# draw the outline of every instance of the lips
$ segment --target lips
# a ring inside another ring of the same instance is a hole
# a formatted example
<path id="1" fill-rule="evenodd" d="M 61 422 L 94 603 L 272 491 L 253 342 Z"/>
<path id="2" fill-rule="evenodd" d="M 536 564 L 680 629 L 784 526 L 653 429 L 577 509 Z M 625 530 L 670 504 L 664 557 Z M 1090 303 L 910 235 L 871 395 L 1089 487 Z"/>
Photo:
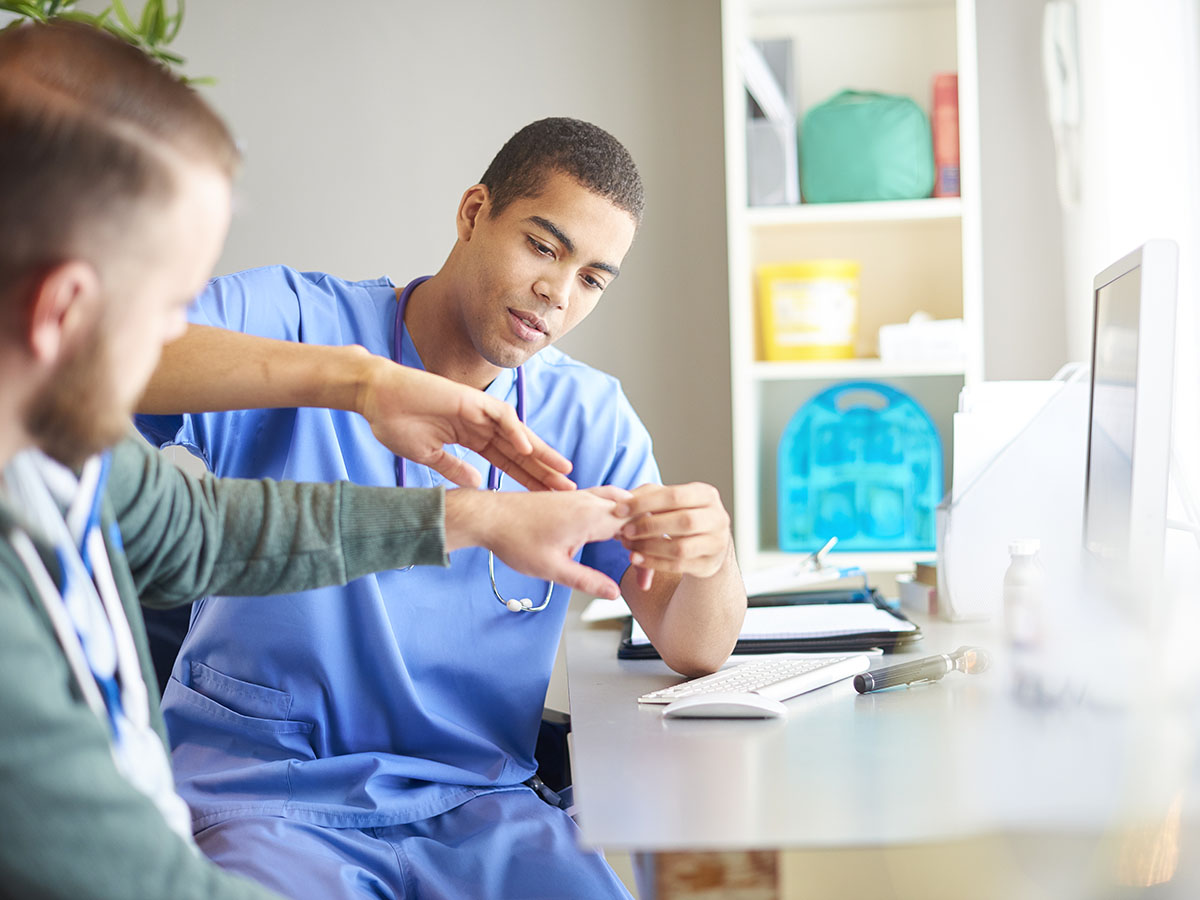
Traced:
<path id="1" fill-rule="evenodd" d="M 508 311 L 513 329 L 517 336 L 523 340 L 531 342 L 540 340 L 548 336 L 548 329 L 544 320 L 531 312 L 509 308 Z"/>

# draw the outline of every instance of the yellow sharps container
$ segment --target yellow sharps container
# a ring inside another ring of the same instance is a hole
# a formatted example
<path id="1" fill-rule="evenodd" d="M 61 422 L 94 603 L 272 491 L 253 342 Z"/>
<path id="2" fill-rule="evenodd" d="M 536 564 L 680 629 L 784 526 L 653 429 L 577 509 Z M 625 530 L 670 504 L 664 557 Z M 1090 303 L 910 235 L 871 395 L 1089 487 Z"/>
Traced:
<path id="1" fill-rule="evenodd" d="M 860 265 L 858 261 L 827 259 L 763 265 L 756 269 L 763 358 L 768 361 L 816 360 L 853 358 L 857 327 Z"/>

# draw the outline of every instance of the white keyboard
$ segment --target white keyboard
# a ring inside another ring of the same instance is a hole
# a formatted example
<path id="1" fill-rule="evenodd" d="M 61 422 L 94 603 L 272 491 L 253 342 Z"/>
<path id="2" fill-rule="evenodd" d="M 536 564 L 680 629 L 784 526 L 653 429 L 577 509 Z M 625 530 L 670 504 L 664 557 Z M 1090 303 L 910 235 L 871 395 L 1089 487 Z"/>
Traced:
<path id="1" fill-rule="evenodd" d="M 637 699 L 640 704 L 668 704 L 683 697 L 704 693 L 753 693 L 781 701 L 865 671 L 869 668 L 869 656 L 859 654 L 855 655 L 820 657 L 765 657 L 748 661 L 699 678 L 645 694 Z"/>

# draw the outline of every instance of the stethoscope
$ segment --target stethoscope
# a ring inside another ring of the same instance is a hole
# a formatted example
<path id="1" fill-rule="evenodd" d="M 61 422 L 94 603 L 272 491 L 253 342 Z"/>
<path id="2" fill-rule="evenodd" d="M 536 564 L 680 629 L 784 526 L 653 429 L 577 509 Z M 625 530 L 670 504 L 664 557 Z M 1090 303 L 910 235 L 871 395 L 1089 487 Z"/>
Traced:
<path id="1" fill-rule="evenodd" d="M 536 612 L 544 610 L 550 601 L 555 585 L 552 581 L 548 582 L 545 598 L 536 608 L 530 598 L 505 599 L 498 589 L 495 574 L 495 553 L 489 550 L 488 568 L 491 585 L 495 598 L 511 612 Z M 407 303 L 414 289 L 430 277 L 424 276 L 411 281 L 399 295 L 394 330 L 394 361 L 402 366 L 403 322 Z M 519 420 L 523 425 L 526 421 L 525 386 L 523 367 L 519 365 L 516 369 L 516 409 Z M 502 473 L 494 464 L 490 464 L 487 482 L 487 490 L 496 491 L 500 488 Z M 406 487 L 404 459 L 396 455 L 395 460 L 396 481 L 399 487 Z"/>

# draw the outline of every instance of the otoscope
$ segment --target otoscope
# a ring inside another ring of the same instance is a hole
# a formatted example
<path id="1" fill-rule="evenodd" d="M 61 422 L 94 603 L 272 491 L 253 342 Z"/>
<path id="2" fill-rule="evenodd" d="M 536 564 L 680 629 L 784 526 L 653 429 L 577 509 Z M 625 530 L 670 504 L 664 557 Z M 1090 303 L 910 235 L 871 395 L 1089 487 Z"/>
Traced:
<path id="1" fill-rule="evenodd" d="M 901 685 L 938 680 L 951 671 L 959 671 L 965 674 L 976 674 L 984 671 L 990 666 L 990 659 L 986 651 L 975 647 L 963 646 L 950 653 L 933 656 L 856 675 L 853 680 L 854 687 L 860 694 Z"/>

